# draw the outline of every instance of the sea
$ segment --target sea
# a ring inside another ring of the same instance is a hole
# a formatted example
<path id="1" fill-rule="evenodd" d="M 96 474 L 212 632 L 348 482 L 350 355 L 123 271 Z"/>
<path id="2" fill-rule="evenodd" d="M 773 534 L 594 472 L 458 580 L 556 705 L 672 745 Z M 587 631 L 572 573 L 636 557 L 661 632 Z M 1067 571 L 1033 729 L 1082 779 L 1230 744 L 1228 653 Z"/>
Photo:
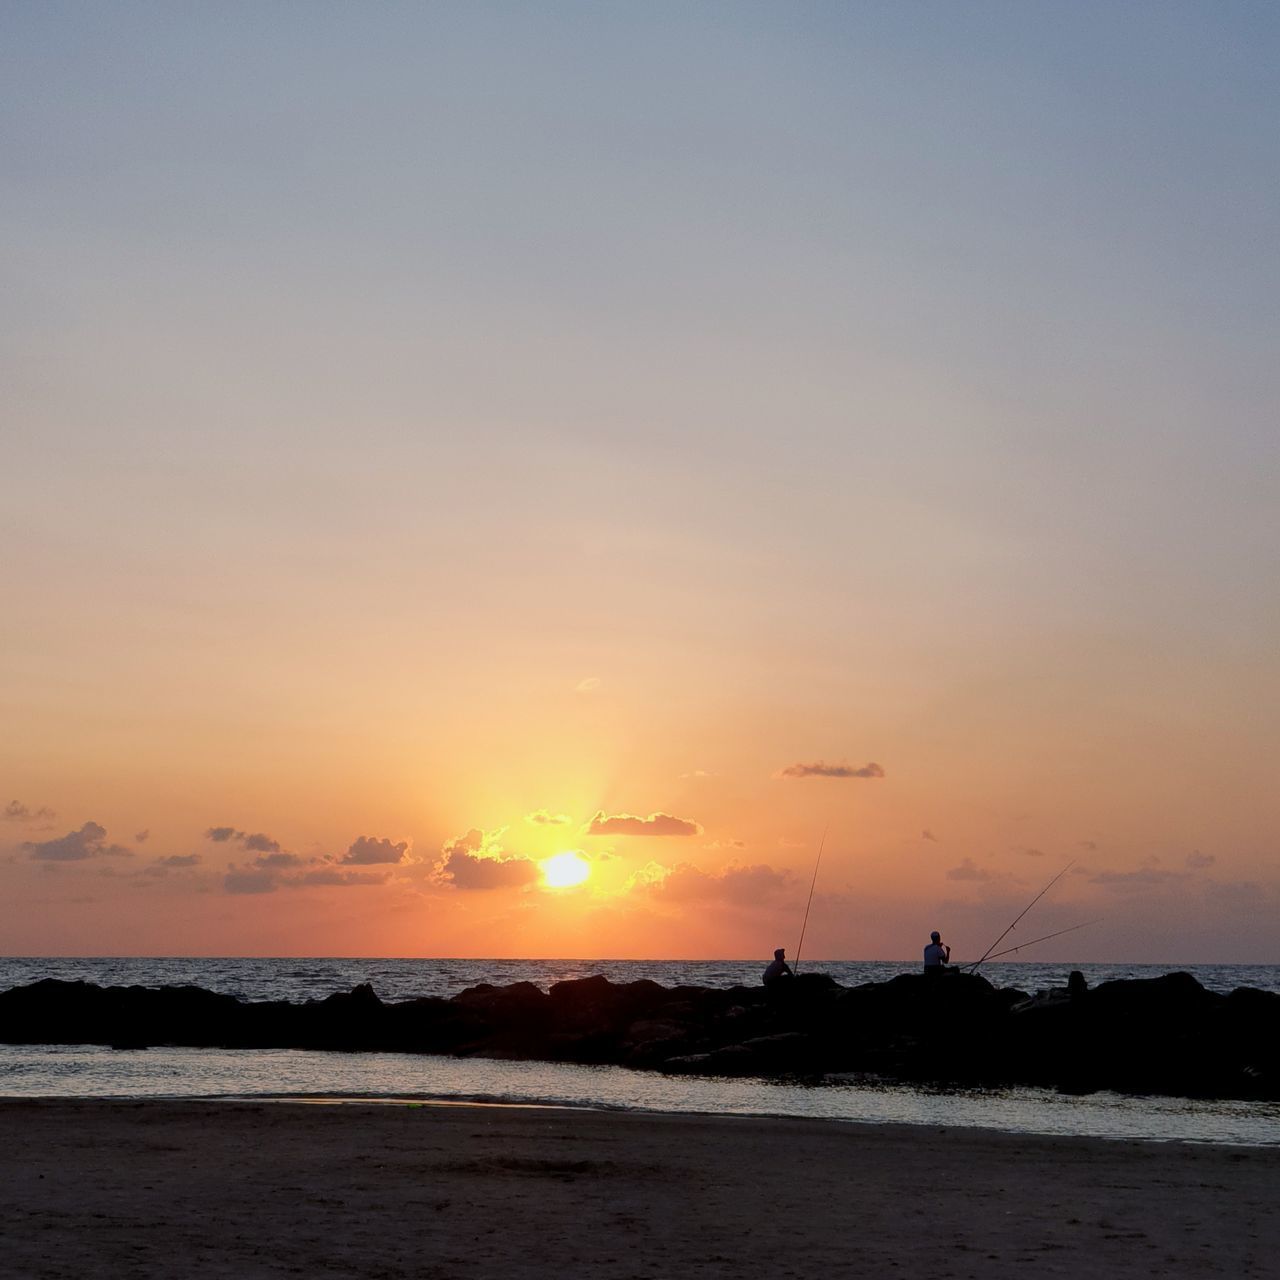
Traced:
<path id="1" fill-rule="evenodd" d="M 115 1050 L 102 1046 L 0 1045 L 0 1098 L 298 1098 L 316 1101 L 371 1099 L 404 1103 L 469 1103 L 802 1118 L 1145 1141 L 1280 1146 L 1280 1103 L 1150 1097 L 1105 1092 L 1079 1097 L 1033 1088 L 953 1088 L 910 1086 L 861 1077 L 829 1077 L 821 1083 L 666 1076 L 620 1068 L 408 1054 L 172 1048 Z M 358 958 L 0 957 L 0 991 L 48 978 L 121 986 L 194 985 L 247 1000 L 314 1001 L 368 982 L 385 1002 L 454 994 L 480 983 L 532 982 L 544 989 L 559 981 L 601 974 L 618 983 L 648 978 L 661 984 L 719 987 L 759 983 L 761 961 L 542 960 Z M 1149 978 L 1177 970 L 1189 972 L 1206 988 L 1224 993 L 1242 985 L 1280 993 L 1280 965 L 1169 965 L 1061 964 L 1015 961 L 990 963 L 981 970 L 995 985 L 1033 992 L 1063 986 L 1071 969 L 1080 969 L 1091 986 L 1115 978 Z M 915 970 L 912 961 L 815 961 L 801 966 L 851 987 Z"/>

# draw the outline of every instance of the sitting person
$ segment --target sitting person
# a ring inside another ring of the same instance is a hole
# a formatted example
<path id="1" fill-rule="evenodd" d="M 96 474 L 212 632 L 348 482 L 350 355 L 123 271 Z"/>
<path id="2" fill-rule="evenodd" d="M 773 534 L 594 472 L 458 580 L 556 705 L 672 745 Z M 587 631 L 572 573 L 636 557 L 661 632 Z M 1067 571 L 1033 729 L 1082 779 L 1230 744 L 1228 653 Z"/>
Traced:
<path id="1" fill-rule="evenodd" d="M 794 978 L 794 974 L 790 967 L 785 961 L 785 948 L 777 948 L 774 953 L 774 959 L 767 967 L 763 975 L 763 982 L 766 988 L 772 988 L 786 983 Z"/>
<path id="2" fill-rule="evenodd" d="M 942 944 L 939 931 L 932 931 L 931 936 L 931 942 L 924 949 L 924 974 L 931 976 L 937 976 L 941 975 L 950 957 L 950 947 Z"/>

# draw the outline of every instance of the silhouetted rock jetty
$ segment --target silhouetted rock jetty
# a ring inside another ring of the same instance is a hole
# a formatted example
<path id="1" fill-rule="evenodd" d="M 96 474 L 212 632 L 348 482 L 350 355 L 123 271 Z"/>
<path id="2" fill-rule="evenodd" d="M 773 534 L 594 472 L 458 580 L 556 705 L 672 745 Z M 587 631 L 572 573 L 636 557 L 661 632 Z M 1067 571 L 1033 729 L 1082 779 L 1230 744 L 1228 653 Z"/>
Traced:
<path id="1" fill-rule="evenodd" d="M 1102 1089 L 1187 1096 L 1280 1099 L 1280 995 L 1243 987 L 1226 996 L 1208 991 L 1187 973 L 1104 983 L 1090 990 L 1077 973 L 1064 988 L 1035 994 L 995 987 L 978 975 L 951 972 L 938 979 L 914 973 L 846 989 L 820 973 L 807 973 L 777 992 L 758 987 L 663 987 L 649 980 L 618 984 L 599 976 L 557 983 L 547 993 L 531 983 L 474 986 L 454 996 L 383 1003 L 368 984 L 309 1003 L 247 1002 L 196 987 L 102 987 L 89 983 L 46 980 L 0 993 L 0 1043 L 90 1043 L 130 1049 L 158 1045 L 427 1053 L 620 1065 L 675 1073 L 730 1076 L 869 1076 L 894 1080 L 978 1085 L 1035 1084 L 1077 1093 Z"/>

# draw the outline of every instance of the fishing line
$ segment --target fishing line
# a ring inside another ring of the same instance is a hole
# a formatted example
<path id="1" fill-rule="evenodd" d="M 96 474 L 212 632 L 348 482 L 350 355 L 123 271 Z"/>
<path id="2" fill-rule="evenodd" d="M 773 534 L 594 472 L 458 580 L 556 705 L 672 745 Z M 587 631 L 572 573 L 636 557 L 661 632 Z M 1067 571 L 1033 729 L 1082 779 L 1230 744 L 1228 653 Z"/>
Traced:
<path id="1" fill-rule="evenodd" d="M 995 949 L 1031 909 L 1074 864 L 1074 860 L 1065 867 L 1043 888 L 994 942 L 988 947 L 986 952 L 970 967 L 974 969 L 990 958 Z"/>
<path id="2" fill-rule="evenodd" d="M 984 959 L 993 960 L 1039 943 L 1089 926 L 1100 922 L 1100 920 L 1093 920 L 1055 932 L 1001 951 L 988 955 Z M 980 961 L 969 967 L 974 969 Z"/>
<path id="3" fill-rule="evenodd" d="M 800 958 L 811 905 L 826 837 L 829 828 L 824 827 L 823 835 L 820 842 L 801 930 L 800 939 L 796 949 L 795 961 L 792 970 L 793 974 L 798 974 Z"/>

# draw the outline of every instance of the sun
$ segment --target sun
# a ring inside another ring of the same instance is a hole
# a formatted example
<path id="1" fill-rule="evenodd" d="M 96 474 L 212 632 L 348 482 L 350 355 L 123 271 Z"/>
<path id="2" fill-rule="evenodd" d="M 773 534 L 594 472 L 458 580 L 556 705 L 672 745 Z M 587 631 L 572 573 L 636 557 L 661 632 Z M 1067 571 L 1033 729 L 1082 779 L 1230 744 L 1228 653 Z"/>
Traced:
<path id="1" fill-rule="evenodd" d="M 575 886 L 584 882 L 590 876 L 590 865 L 582 856 L 575 852 L 563 852 L 542 860 L 540 866 L 545 885 L 554 888 L 563 888 Z"/>

